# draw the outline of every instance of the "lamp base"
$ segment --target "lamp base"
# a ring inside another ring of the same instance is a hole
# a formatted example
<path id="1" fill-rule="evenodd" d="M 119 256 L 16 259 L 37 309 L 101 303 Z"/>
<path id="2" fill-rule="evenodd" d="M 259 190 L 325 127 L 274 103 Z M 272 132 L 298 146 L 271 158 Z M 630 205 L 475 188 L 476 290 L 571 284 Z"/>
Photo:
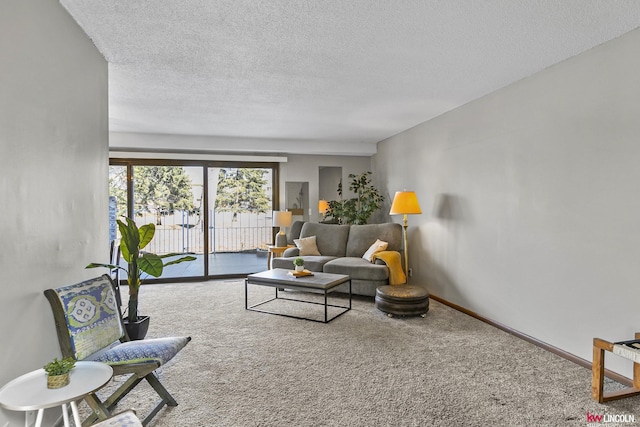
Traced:
<path id="1" fill-rule="evenodd" d="M 287 245 L 287 238 L 286 234 L 282 233 L 284 234 L 277 233 L 276 236 L 275 245 L 278 247 L 286 247 Z"/>

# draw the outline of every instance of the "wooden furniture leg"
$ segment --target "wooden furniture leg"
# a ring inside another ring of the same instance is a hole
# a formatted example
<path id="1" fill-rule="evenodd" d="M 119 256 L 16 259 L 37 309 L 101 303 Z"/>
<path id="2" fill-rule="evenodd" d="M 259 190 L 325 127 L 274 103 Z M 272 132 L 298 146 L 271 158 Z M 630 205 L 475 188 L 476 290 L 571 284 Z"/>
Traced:
<path id="1" fill-rule="evenodd" d="M 634 363 L 633 368 L 633 387 L 638 390 L 640 390 L 640 364 L 638 363 Z M 640 332 L 636 332 L 635 335 L 635 339 L 640 339 Z"/>
<path id="2" fill-rule="evenodd" d="M 614 344 L 608 341 L 597 338 L 594 338 L 593 343 L 592 380 L 592 399 L 601 403 L 633 396 L 640 395 L 640 363 L 633 362 L 633 387 L 629 387 L 618 391 L 608 392 L 604 392 L 605 355 L 605 351 L 613 352 L 613 348 Z M 635 338 L 640 340 L 640 333 L 636 333 Z"/>
<path id="3" fill-rule="evenodd" d="M 612 351 L 613 344 L 598 338 L 594 338 L 593 345 L 592 377 L 592 398 L 600 403 L 604 403 L 604 354 L 605 350 Z"/>

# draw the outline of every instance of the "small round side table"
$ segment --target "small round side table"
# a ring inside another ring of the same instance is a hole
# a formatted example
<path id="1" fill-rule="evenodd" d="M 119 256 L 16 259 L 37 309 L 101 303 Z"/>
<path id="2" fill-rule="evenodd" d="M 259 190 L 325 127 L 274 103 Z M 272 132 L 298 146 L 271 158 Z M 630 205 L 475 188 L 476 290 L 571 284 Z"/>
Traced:
<path id="1" fill-rule="evenodd" d="M 429 294 L 423 287 L 405 284 L 403 285 L 387 285 L 381 286 L 376 289 L 375 304 L 376 308 L 386 313 L 391 317 L 395 315 L 400 316 L 411 316 L 418 315 L 425 317 L 429 307 Z"/>
<path id="2" fill-rule="evenodd" d="M 268 252 L 268 257 L 267 262 L 268 266 L 268 270 L 271 270 L 271 262 L 272 258 L 278 257 L 282 256 L 286 249 L 295 247 L 294 245 L 280 246 L 273 245 L 269 245 L 267 246 Z"/>
<path id="3" fill-rule="evenodd" d="M 95 392 L 107 384 L 113 375 L 113 369 L 108 365 L 100 362 L 78 361 L 70 373 L 70 383 L 66 386 L 56 389 L 48 389 L 45 369 L 39 369 L 23 375 L 9 382 L 0 389 L 0 408 L 16 411 L 27 411 L 38 410 L 35 427 L 41 427 L 44 409 L 58 406 L 62 406 L 63 417 L 65 427 L 70 427 L 67 404 L 70 403 L 76 427 L 81 425 L 78 409 L 75 401 Z"/>

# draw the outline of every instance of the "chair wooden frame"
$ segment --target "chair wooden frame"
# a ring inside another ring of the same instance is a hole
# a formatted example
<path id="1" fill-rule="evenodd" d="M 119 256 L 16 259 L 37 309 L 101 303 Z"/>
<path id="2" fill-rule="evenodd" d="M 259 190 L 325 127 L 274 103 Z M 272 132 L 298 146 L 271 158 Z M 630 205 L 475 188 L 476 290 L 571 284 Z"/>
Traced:
<path id="1" fill-rule="evenodd" d="M 593 343 L 592 380 L 592 399 L 598 402 L 602 403 L 629 397 L 640 395 L 640 363 L 633 361 L 633 373 L 632 386 L 621 390 L 609 392 L 604 392 L 605 356 L 605 351 L 612 352 L 615 344 L 611 342 L 598 338 L 594 338 Z M 640 339 L 640 332 L 635 334 L 635 339 Z"/>
<path id="2" fill-rule="evenodd" d="M 120 270 L 121 269 L 117 268 L 110 271 L 110 275 L 112 280 L 113 285 L 115 289 L 115 295 L 118 304 L 121 308 L 122 304 L 120 289 Z M 120 261 L 121 251 L 120 245 L 118 244 L 118 240 L 112 240 L 110 244 L 110 263 L 113 265 L 118 266 Z"/>
<path id="3" fill-rule="evenodd" d="M 114 376 L 123 375 L 131 375 L 114 393 L 102 402 L 95 394 L 86 395 L 85 400 L 94 413 L 86 420 L 82 422 L 83 426 L 89 426 L 99 420 L 107 419 L 115 405 L 143 380 L 147 381 L 160 397 L 161 399 L 143 420 L 142 423 L 145 427 L 149 422 L 160 410 L 164 405 L 171 406 L 177 406 L 177 402 L 159 380 L 154 371 L 162 365 L 160 361 L 138 363 L 116 364 L 112 365 Z M 68 327 L 64 309 L 56 291 L 51 288 L 43 292 L 50 304 L 52 309 L 57 334 L 62 356 L 76 358 Z M 120 338 L 120 342 L 130 341 L 123 323 L 121 309 L 117 305 L 118 315 L 124 335 Z M 115 292 L 115 288 L 112 278 L 108 275 L 102 275 L 103 278 L 107 279 Z"/>

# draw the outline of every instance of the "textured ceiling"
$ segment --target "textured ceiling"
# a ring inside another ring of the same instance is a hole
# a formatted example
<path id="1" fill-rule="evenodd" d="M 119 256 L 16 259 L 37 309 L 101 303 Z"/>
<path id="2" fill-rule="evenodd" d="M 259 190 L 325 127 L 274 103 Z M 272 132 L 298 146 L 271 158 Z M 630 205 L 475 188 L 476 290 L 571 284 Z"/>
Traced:
<path id="1" fill-rule="evenodd" d="M 60 0 L 109 62 L 110 131 L 215 136 L 222 138 L 198 138 L 198 147 L 190 147 L 188 141 L 174 149 L 195 148 L 216 151 L 288 152 L 352 154 L 375 152 L 375 143 L 640 26 L 640 1 L 632 0 L 286 0 Z"/>

